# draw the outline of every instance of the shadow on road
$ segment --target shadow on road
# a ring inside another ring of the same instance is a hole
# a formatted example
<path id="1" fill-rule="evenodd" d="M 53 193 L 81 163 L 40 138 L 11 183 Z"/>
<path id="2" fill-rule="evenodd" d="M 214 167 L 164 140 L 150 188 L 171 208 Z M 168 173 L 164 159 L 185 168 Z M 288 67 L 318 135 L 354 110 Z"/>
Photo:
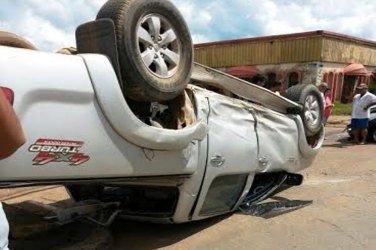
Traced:
<path id="1" fill-rule="evenodd" d="M 342 138 L 333 143 L 324 143 L 323 147 L 328 147 L 343 148 L 352 147 L 357 145 L 352 141 L 348 141 L 350 140 L 347 138 Z M 372 144 L 374 143 L 368 142 L 368 144 Z"/>
<path id="2" fill-rule="evenodd" d="M 110 233 L 106 228 L 91 224 L 78 221 L 61 226 L 49 220 L 43 219 L 45 211 L 40 208 L 37 212 L 37 206 L 33 207 L 33 203 L 23 202 L 21 203 L 13 204 L 11 205 L 3 204 L 10 226 L 9 245 L 9 249 L 16 250 L 27 250 L 31 249 L 46 250 L 56 250 L 95 249 L 108 250 L 111 242 L 111 237 Z M 66 200 L 52 204 L 56 206 L 67 202 Z"/>
<path id="3" fill-rule="evenodd" d="M 168 224 L 156 224 L 119 220 L 114 222 L 110 229 L 113 237 L 113 244 L 111 249 L 116 250 L 121 250 L 126 248 L 128 250 L 149 250 L 162 248 L 172 245 L 216 224 L 229 217 L 233 214 L 229 214 L 201 221 L 172 225 Z M 251 207 L 248 215 L 261 217 L 265 219 L 270 219 L 299 209 L 311 204 L 312 201 L 291 200 L 280 196 L 272 196 L 269 202 L 264 202 L 258 205 L 254 205 L 256 209 L 253 211 Z M 239 211 L 234 213 L 246 215 L 246 211 L 241 212 Z"/>
<path id="4" fill-rule="evenodd" d="M 156 249 L 174 244 L 211 226 L 231 216 L 231 215 L 220 216 L 202 221 L 192 222 L 184 224 L 156 224 L 137 222 L 122 220 L 118 220 L 114 222 L 110 229 L 113 237 L 113 244 L 111 249 L 118 250 L 122 249 L 133 250 L 147 250 Z"/>
<path id="5" fill-rule="evenodd" d="M 355 145 L 353 143 L 348 141 L 347 138 L 342 138 L 338 140 L 333 143 L 324 143 L 323 147 L 331 147 L 340 148 L 344 148 Z"/>

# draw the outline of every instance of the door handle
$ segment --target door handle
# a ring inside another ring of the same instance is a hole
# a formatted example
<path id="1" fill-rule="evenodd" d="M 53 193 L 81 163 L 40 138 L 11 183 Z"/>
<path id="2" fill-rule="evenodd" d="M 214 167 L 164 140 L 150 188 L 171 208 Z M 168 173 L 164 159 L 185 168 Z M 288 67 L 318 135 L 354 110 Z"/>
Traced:
<path id="1" fill-rule="evenodd" d="M 217 154 L 213 156 L 212 156 L 210 160 L 210 161 L 212 164 L 213 165 L 217 167 L 218 167 L 222 166 L 225 162 L 225 158 L 222 156 L 218 154 Z"/>

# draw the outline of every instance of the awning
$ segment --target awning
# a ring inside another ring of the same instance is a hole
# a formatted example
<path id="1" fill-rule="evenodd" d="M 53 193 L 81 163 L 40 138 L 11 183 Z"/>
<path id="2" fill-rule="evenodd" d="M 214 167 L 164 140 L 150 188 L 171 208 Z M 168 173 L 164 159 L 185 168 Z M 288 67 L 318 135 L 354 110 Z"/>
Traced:
<path id="1" fill-rule="evenodd" d="M 345 67 L 343 71 L 345 75 L 371 75 L 372 73 L 367 70 L 362 64 L 354 63 Z"/>
<path id="2" fill-rule="evenodd" d="M 256 67 L 252 66 L 235 66 L 237 67 L 232 67 L 227 69 L 226 72 L 227 73 L 234 76 L 242 78 L 247 77 L 251 77 L 255 75 L 260 73 L 260 72 Z"/>

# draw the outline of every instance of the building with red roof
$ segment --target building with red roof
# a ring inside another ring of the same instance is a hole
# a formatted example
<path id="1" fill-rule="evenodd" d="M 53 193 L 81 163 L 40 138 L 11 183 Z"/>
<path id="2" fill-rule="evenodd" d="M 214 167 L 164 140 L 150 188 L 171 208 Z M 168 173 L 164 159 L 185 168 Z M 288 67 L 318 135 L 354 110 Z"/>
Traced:
<path id="1" fill-rule="evenodd" d="M 373 82 L 373 75 L 376 71 L 376 42 L 333 32 L 318 30 L 318 31 L 268 36 L 195 44 L 195 61 L 223 71 L 238 77 L 248 80 L 255 74 L 264 74 L 269 80 L 278 79 L 284 83 L 285 88 L 297 84 L 313 84 L 318 85 L 322 82 L 327 82 L 332 91 L 332 97 L 343 102 L 351 101 L 353 91 L 357 83 L 364 82 L 371 86 Z"/>

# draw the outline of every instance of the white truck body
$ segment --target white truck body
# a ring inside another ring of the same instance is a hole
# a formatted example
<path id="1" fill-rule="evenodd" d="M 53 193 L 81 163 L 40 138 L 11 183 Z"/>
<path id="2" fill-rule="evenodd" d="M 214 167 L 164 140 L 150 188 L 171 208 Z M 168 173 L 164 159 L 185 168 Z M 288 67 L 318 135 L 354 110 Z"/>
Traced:
<path id="1" fill-rule="evenodd" d="M 63 55 L 0 46 L 0 85 L 13 90 L 15 97 L 13 106 L 22 124 L 26 137 L 26 143 L 11 157 L 0 162 L 0 180 L 3 187 L 39 184 L 98 184 L 108 186 L 175 187 L 178 194 L 171 207 L 172 211 L 161 216 L 148 212 L 138 214 L 134 211 L 124 214 L 136 218 L 176 223 L 201 219 L 232 211 L 241 203 L 251 187 L 255 175 L 262 173 L 286 172 L 295 173 L 310 165 L 322 144 L 323 129 L 314 146 L 310 146 L 306 139 L 301 118 L 295 114 L 285 114 L 280 106 L 295 107 L 295 103 L 253 85 L 231 77 L 236 84 L 244 87 L 243 94 L 259 92 L 254 98 L 261 98 L 260 102 L 269 96 L 276 101 L 268 106 L 224 96 L 190 84 L 189 89 L 193 93 L 197 120 L 193 125 L 179 130 L 157 128 L 144 124 L 133 114 L 123 96 L 114 69 L 106 56 L 93 54 Z M 216 188 L 212 186 L 216 179 L 225 176 L 237 187 L 214 195 Z M 192 79 L 196 81 L 209 82 L 212 74 L 227 77 L 211 70 L 207 76 L 202 74 L 203 67 L 196 64 Z M 229 192 L 236 196 L 228 199 L 230 205 L 221 204 L 221 197 L 227 197 Z"/>

